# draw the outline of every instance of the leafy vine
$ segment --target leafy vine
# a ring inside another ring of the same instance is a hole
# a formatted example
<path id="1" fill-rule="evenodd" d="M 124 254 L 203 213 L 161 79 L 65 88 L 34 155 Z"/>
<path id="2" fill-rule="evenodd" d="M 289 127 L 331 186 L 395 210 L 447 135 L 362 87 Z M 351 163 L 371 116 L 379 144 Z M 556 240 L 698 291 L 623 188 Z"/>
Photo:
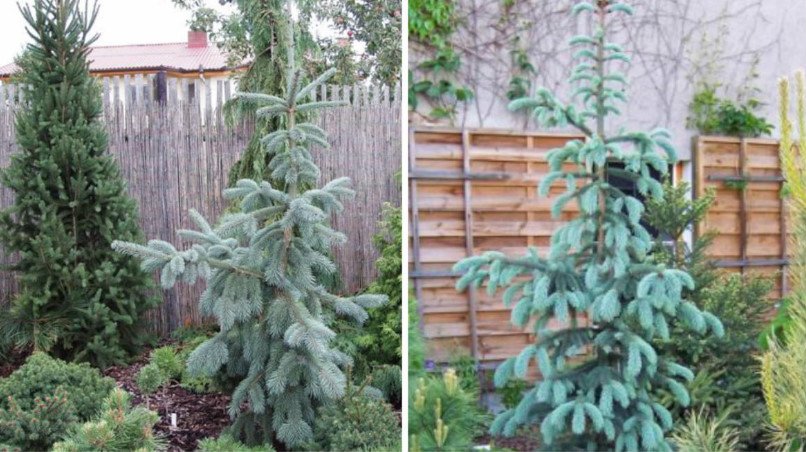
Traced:
<path id="1" fill-rule="evenodd" d="M 461 59 L 451 43 L 450 38 L 457 28 L 458 22 L 454 3 L 437 0 L 411 0 L 409 4 L 409 36 L 426 50 L 428 57 L 416 65 L 416 70 L 409 70 L 409 108 L 413 111 L 417 111 L 423 99 L 432 107 L 427 116 L 432 119 L 447 119 L 451 121 L 455 119 L 459 103 L 471 100 L 474 95 L 470 89 L 457 83 L 456 76 L 461 66 Z"/>

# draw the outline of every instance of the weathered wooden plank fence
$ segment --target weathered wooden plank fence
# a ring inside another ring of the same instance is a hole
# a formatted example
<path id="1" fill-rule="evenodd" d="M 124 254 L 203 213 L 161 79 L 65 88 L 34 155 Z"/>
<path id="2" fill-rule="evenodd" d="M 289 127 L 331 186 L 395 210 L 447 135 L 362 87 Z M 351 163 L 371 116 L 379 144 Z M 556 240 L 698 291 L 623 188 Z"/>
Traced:
<path id="1" fill-rule="evenodd" d="M 498 296 L 488 296 L 484 290 L 459 294 L 454 288 L 456 276 L 450 269 L 462 257 L 496 249 L 512 255 L 522 254 L 529 245 L 546 251 L 552 232 L 572 215 L 575 205 L 570 205 L 559 220 L 552 219 L 550 213 L 551 200 L 537 195 L 537 183 L 548 172 L 547 151 L 579 136 L 501 131 L 418 129 L 411 134 L 409 156 L 411 242 L 410 273 L 422 323 L 421 327 L 429 344 L 430 358 L 442 362 L 458 349 L 466 350 L 483 365 L 492 364 L 517 353 L 534 339 L 528 332 L 510 325 L 510 309 L 505 307 Z M 551 192 L 562 191 L 559 186 Z"/>
<path id="2" fill-rule="evenodd" d="M 230 83 L 217 82 L 215 89 L 198 81 L 168 81 L 167 99 L 162 103 L 153 96 L 153 77 L 104 80 L 104 117 L 109 137 L 109 150 L 118 160 L 130 194 L 139 203 L 141 223 L 147 237 L 177 242 L 176 229 L 193 227 L 186 212 L 193 207 L 210 219 L 215 219 L 228 206 L 221 193 L 226 186 L 228 171 L 246 146 L 254 129 L 253 121 L 245 119 L 232 126 L 228 125 L 220 107 L 231 97 Z M 319 99 L 348 100 L 350 105 L 326 111 L 318 118 L 319 125 L 330 133 L 331 150 L 315 149 L 314 156 L 322 171 L 323 182 L 342 176 L 352 177 L 357 196 L 333 222 L 334 227 L 348 235 L 348 245 L 333 252 L 342 272 L 345 293 L 354 292 L 367 286 L 375 276 L 374 262 L 378 255 L 371 242 L 384 201 L 400 206 L 401 190 L 397 175 L 401 166 L 401 109 L 399 89 L 357 86 L 346 87 L 330 86 L 315 95 Z M 163 293 L 164 303 L 149 316 L 156 332 L 166 333 L 184 324 L 201 322 L 196 304 L 203 285 L 183 286 Z M 14 116 L 18 106 L 18 92 L 13 85 L 0 86 L 0 166 L 5 167 L 16 148 L 14 132 Z M 8 301 L 17 290 L 12 274 L 4 273 L 0 275 L 0 303 Z M 0 187 L 0 207 L 9 205 L 14 199 L 11 191 Z M 6 262 L 9 256 L 0 256 Z"/>
<path id="3" fill-rule="evenodd" d="M 576 204 L 570 203 L 557 220 L 549 214 L 554 198 L 565 190 L 563 181 L 554 184 L 549 197 L 538 196 L 537 185 L 548 172 L 546 156 L 550 149 L 561 146 L 576 135 L 515 132 L 499 130 L 468 130 L 417 128 L 410 132 L 409 160 L 410 234 L 409 269 L 421 319 L 421 329 L 429 344 L 429 358 L 441 363 L 459 350 L 470 353 L 483 368 L 494 366 L 503 359 L 517 354 L 535 338 L 527 330 L 516 328 L 510 323 L 510 310 L 503 305 L 500 294 L 490 297 L 482 290 L 460 294 L 453 288 L 458 275 L 451 271 L 452 265 L 463 257 L 493 250 L 520 256 L 528 246 L 536 246 L 543 256 L 549 248 L 551 234 L 578 211 Z M 717 190 L 715 204 L 701 228 L 717 232 L 717 238 L 710 251 L 711 257 L 728 270 L 746 269 L 750 272 L 775 273 L 786 264 L 786 227 L 779 194 L 781 183 L 776 141 L 702 138 L 696 146 L 699 165 L 695 171 L 695 192 L 713 185 Z M 748 178 L 748 187 L 742 191 L 726 187 L 726 181 Z M 778 298 L 781 293 L 781 282 L 771 297 Z M 745 163 L 740 165 L 742 151 Z M 742 215 L 742 195 L 745 199 Z"/>

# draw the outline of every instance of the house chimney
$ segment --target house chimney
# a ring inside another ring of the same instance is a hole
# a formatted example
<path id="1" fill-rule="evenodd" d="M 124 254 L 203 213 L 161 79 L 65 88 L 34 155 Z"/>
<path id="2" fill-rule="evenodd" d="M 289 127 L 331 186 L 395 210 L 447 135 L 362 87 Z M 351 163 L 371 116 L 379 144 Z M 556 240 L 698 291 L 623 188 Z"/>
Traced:
<path id="1" fill-rule="evenodd" d="M 188 31 L 188 48 L 205 48 L 208 46 L 207 33 L 203 31 Z"/>

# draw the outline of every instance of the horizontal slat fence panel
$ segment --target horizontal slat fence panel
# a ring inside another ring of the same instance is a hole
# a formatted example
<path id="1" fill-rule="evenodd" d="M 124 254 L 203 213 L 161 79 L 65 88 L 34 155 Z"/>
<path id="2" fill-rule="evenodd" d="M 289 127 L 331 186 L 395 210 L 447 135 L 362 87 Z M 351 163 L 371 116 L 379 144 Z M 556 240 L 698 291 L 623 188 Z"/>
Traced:
<path id="1" fill-rule="evenodd" d="M 728 271 L 769 276 L 774 278 L 776 285 L 769 298 L 778 300 L 786 294 L 788 283 L 786 271 L 789 256 L 786 204 L 781 192 L 784 184 L 780 166 L 778 141 L 769 139 L 747 139 L 716 137 L 697 137 L 694 142 L 694 187 L 696 196 L 701 196 L 708 190 L 714 190 L 716 197 L 713 207 L 696 231 L 699 235 L 711 230 L 717 234 L 708 254 L 717 261 L 717 265 Z"/>
<path id="2" fill-rule="evenodd" d="M 511 326 L 510 310 L 502 305 L 500 294 L 491 297 L 479 290 L 473 296 L 455 291 L 456 275 L 451 274 L 451 268 L 459 259 L 494 249 L 513 255 L 523 254 L 528 246 L 535 246 L 544 253 L 548 248 L 551 234 L 574 214 L 575 206 L 569 206 L 560 219 L 552 219 L 550 212 L 553 197 L 564 190 L 559 182 L 548 199 L 537 194 L 537 184 L 548 172 L 546 157 L 548 151 L 578 136 L 568 135 L 476 130 L 466 131 L 431 129 L 417 129 L 412 133 L 409 159 L 410 173 L 411 247 L 409 266 L 421 316 L 422 328 L 429 345 L 429 358 L 439 362 L 447 360 L 456 350 L 475 351 L 475 357 L 484 367 L 516 354 L 534 338 L 527 331 Z M 468 241 L 468 230 L 472 235 Z"/>
<path id="3" fill-rule="evenodd" d="M 469 255 L 495 250 L 511 255 L 522 255 L 528 246 L 535 246 L 543 256 L 549 250 L 551 233 L 577 213 L 575 204 L 568 205 L 558 220 L 551 217 L 550 209 L 555 197 L 564 191 L 563 181 L 556 182 L 547 198 L 537 195 L 537 184 L 548 172 L 546 157 L 548 151 L 578 137 L 574 135 L 513 132 L 497 130 L 468 130 L 416 128 L 410 134 L 409 162 L 410 180 L 410 238 L 409 269 L 421 319 L 421 329 L 429 344 L 429 359 L 443 363 L 459 350 L 473 352 L 482 367 L 491 367 L 502 360 L 518 353 L 534 338 L 527 331 L 513 327 L 510 322 L 510 310 L 503 305 L 500 292 L 493 297 L 479 290 L 473 296 L 455 291 L 456 275 L 450 270 L 457 261 Z M 771 140 L 736 140 L 716 138 L 703 138 L 696 144 L 699 166 L 695 165 L 695 193 L 710 185 L 717 189 L 717 198 L 701 229 L 718 232 L 709 256 L 727 265 L 742 259 L 740 237 L 744 229 L 747 237 L 744 256 L 747 261 L 743 267 L 727 267 L 725 270 L 778 275 L 784 266 L 777 262 L 786 258 L 786 227 L 779 193 L 781 185 L 776 142 Z M 726 188 L 724 181 L 710 181 L 710 177 L 736 176 L 745 174 L 765 181 L 749 182 L 743 202 L 740 190 Z M 781 277 L 771 298 L 779 298 L 785 286 Z M 745 153 L 745 171 L 739 171 L 742 145 Z M 742 203 L 746 210 L 745 222 L 740 221 Z M 469 172 L 464 167 L 464 153 L 469 157 Z M 466 179 L 470 196 L 465 197 Z"/>
<path id="4" fill-rule="evenodd" d="M 177 242 L 176 229 L 193 227 L 187 212 L 192 207 L 209 219 L 216 219 L 228 206 L 221 194 L 227 183 L 228 171 L 246 146 L 254 130 L 254 122 L 246 118 L 230 126 L 220 107 L 232 96 L 230 82 L 215 81 L 215 91 L 201 81 L 168 79 L 164 102 L 160 102 L 154 88 L 154 75 L 143 76 L 106 78 L 99 82 L 103 94 L 104 120 L 109 138 L 109 151 L 117 158 L 130 195 L 139 203 L 141 223 L 146 237 Z M 326 110 L 317 119 L 318 125 L 330 133 L 331 149 L 314 149 L 314 157 L 322 170 L 322 183 L 341 176 L 351 177 L 357 196 L 333 222 L 334 227 L 348 236 L 348 245 L 333 252 L 342 273 L 345 294 L 364 289 L 376 276 L 374 263 L 378 256 L 371 241 L 385 201 L 400 206 L 401 190 L 398 177 L 401 161 L 401 98 L 399 89 L 360 86 L 348 87 L 328 86 L 315 95 L 316 99 L 348 101 L 347 106 Z M 149 314 L 149 320 L 155 332 L 165 334 L 182 325 L 202 322 L 196 306 L 203 284 L 193 286 L 179 285 L 175 290 L 160 292 L 165 302 Z M 0 84 L 0 166 L 7 167 L 11 153 L 16 151 L 14 116 L 19 107 L 17 86 Z M 0 272 L 0 304 L 7 302 L 18 290 L 12 274 Z M 13 192 L 0 186 L 0 208 L 13 203 Z M 11 256 L 0 255 L 0 262 L 10 262 Z"/>

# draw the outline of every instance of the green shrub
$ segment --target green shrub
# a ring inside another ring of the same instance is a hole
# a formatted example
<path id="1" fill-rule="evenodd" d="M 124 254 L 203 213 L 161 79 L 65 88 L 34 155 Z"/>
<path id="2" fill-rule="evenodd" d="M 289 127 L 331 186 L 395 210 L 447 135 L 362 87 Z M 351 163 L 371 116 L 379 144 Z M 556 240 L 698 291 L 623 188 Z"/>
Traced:
<path id="1" fill-rule="evenodd" d="M 259 446 L 250 447 L 232 438 L 232 436 L 225 434 L 216 439 L 208 438 L 201 440 L 198 444 L 198 452 L 274 452 L 274 448 L 266 444 Z"/>
<path id="2" fill-rule="evenodd" d="M 109 452 L 126 451 L 150 451 L 162 449 L 162 442 L 153 434 L 153 428 L 159 419 L 157 414 L 142 407 L 131 408 L 130 395 L 122 389 L 116 388 L 105 398 L 101 414 L 93 420 L 77 427 L 61 442 L 54 444 L 53 452 L 87 452 L 100 450 Z"/>
<path id="3" fill-rule="evenodd" d="M 382 219 L 379 223 L 379 231 L 373 236 L 373 242 L 381 255 L 375 263 L 378 273 L 376 280 L 366 290 L 370 293 L 386 295 L 389 299 L 387 304 L 368 310 L 369 317 L 362 330 L 363 337 L 373 338 L 362 350 L 371 362 L 392 365 L 401 365 L 402 353 L 402 265 L 402 210 L 387 203 L 383 207 Z"/>
<path id="4" fill-rule="evenodd" d="M 765 324 L 765 315 L 769 306 L 764 300 L 773 284 L 767 279 L 737 275 L 724 275 L 702 291 L 702 298 L 695 301 L 700 308 L 708 310 L 721 319 L 725 327 L 725 337 L 704 339 L 691 334 L 676 331 L 671 342 L 663 345 L 663 350 L 673 355 L 689 366 L 695 374 L 694 380 L 688 384 L 691 402 L 687 410 L 673 409 L 672 413 L 678 418 L 682 418 L 693 410 L 702 409 L 715 413 L 733 411 L 733 415 L 724 421 L 727 426 L 734 427 L 739 431 L 742 446 L 752 449 L 761 447 L 766 412 L 761 384 L 758 376 L 760 371 L 758 336 Z"/>
<path id="5" fill-rule="evenodd" d="M 179 345 L 179 349 L 177 356 L 183 366 L 179 378 L 181 387 L 197 393 L 207 393 L 217 391 L 221 389 L 220 385 L 212 378 L 207 376 L 192 375 L 187 370 L 186 364 L 189 356 L 199 346 L 212 336 L 207 332 L 203 330 L 197 330 L 195 336 L 188 334 Z"/>
<path id="6" fill-rule="evenodd" d="M 190 325 L 179 327 L 171 333 L 171 337 L 179 343 L 178 348 L 183 348 L 186 343 L 193 341 L 201 337 L 209 338 L 216 334 L 217 330 L 217 325 L 213 324 L 204 324 L 200 325 Z"/>
<path id="7" fill-rule="evenodd" d="M 79 420 L 87 420 L 96 414 L 101 407 L 104 397 L 116 386 L 113 379 L 102 376 L 100 372 L 86 364 L 80 364 L 68 363 L 51 357 L 44 353 L 38 352 L 31 355 L 21 367 L 8 377 L 0 380 L 0 408 L 9 408 L 6 404 L 9 396 L 13 397 L 23 410 L 31 410 L 34 406 L 35 397 L 43 398 L 53 396 L 58 388 L 62 387 L 67 391 L 69 400 L 75 408 L 75 413 Z"/>
<path id="8" fill-rule="evenodd" d="M 186 342 L 178 344 L 178 349 L 171 346 L 167 346 L 156 349 L 151 353 L 150 362 L 139 371 L 136 380 L 137 385 L 144 394 L 148 395 L 153 393 L 171 380 L 178 380 L 181 386 L 198 393 L 210 392 L 214 387 L 212 378 L 203 376 L 191 376 L 186 369 L 186 362 L 191 352 L 210 337 L 204 334 L 193 336 L 189 333 L 184 335 Z"/>
<path id="9" fill-rule="evenodd" d="M 64 387 L 58 387 L 52 396 L 34 397 L 32 407 L 22 408 L 13 396 L 9 396 L 6 401 L 9 409 L 0 409 L 0 441 L 9 443 L 24 450 L 43 450 L 49 448 L 51 444 L 60 439 L 78 420 L 75 414 L 75 408 L 70 402 Z"/>
<path id="10" fill-rule="evenodd" d="M 314 427 L 314 438 L 315 444 L 310 449 L 319 450 L 350 451 L 355 450 L 376 450 L 390 448 L 400 438 L 401 432 L 398 420 L 389 404 L 382 400 L 368 397 L 361 388 L 354 390 L 352 386 L 344 397 L 330 404 L 320 407 L 318 413 Z"/>
<path id="11" fill-rule="evenodd" d="M 731 274 L 721 276 L 709 287 L 703 288 L 701 300 L 696 300 L 698 307 L 706 309 L 718 316 L 722 321 L 726 331 L 724 338 L 715 338 L 703 339 L 691 334 L 681 334 L 674 337 L 670 346 L 678 356 L 682 356 L 688 362 L 694 363 L 707 362 L 714 363 L 717 369 L 723 365 L 733 368 L 743 367 L 756 361 L 752 354 L 759 352 L 758 336 L 766 324 L 766 315 L 771 305 L 764 300 L 772 287 L 772 282 L 766 278 Z"/>
<path id="12" fill-rule="evenodd" d="M 459 379 L 460 386 L 466 392 L 477 394 L 481 393 L 481 387 L 475 359 L 471 357 L 467 349 L 460 347 L 451 352 L 448 362 L 448 367 L 454 371 Z"/>
<path id="13" fill-rule="evenodd" d="M 690 113 L 688 120 L 688 126 L 703 134 L 712 135 L 722 135 L 742 137 L 755 137 L 771 134 L 773 127 L 764 117 L 755 114 L 761 105 L 758 101 L 753 99 L 743 102 L 735 101 L 717 96 L 717 86 L 709 85 L 703 85 L 695 94 L 689 107 Z"/>
<path id="14" fill-rule="evenodd" d="M 379 274 L 376 279 L 367 289 L 367 293 L 386 295 L 390 301 L 382 306 L 367 310 L 368 318 L 361 327 L 350 321 L 340 320 L 335 323 L 334 328 L 339 334 L 336 340 L 338 348 L 353 358 L 353 376 L 356 381 L 363 381 L 369 376 L 373 376 L 372 384 L 384 393 L 388 400 L 399 407 L 400 403 L 402 380 L 400 380 L 402 360 L 402 220 L 401 209 L 385 204 L 378 231 L 372 239 L 381 255 L 375 264 Z M 388 377 L 398 375 L 397 381 Z"/>
<path id="15" fill-rule="evenodd" d="M 686 451 L 731 452 L 739 450 L 739 432 L 734 428 L 728 426 L 727 419 L 733 414 L 728 411 L 717 417 L 709 416 L 702 411 L 698 412 L 692 411 L 687 417 L 686 422 L 677 425 L 671 439 L 677 450 Z"/>
<path id="16" fill-rule="evenodd" d="M 416 389 L 410 392 L 412 399 L 409 405 L 409 424 L 410 446 L 412 450 L 435 451 L 467 450 L 471 447 L 474 437 L 479 433 L 487 417 L 480 411 L 476 403 L 478 394 L 466 391 L 462 388 L 459 376 L 453 369 L 447 369 L 441 378 L 431 375 L 419 378 Z"/>
<path id="17" fill-rule="evenodd" d="M 528 386 L 528 384 L 525 380 L 511 379 L 505 386 L 495 389 L 501 398 L 501 401 L 504 407 L 508 409 L 515 408 L 522 398 L 524 393 Z"/>
<path id="18" fill-rule="evenodd" d="M 183 361 L 179 357 L 173 347 L 169 346 L 166 346 L 153 350 L 151 354 L 150 363 L 158 367 L 167 379 L 175 379 L 179 378 L 185 366 Z"/>
<path id="19" fill-rule="evenodd" d="M 187 371 L 183 371 L 181 378 L 180 386 L 192 392 L 201 394 L 215 392 L 219 391 L 219 386 L 214 379 L 206 376 L 196 376 L 189 374 Z"/>
<path id="20" fill-rule="evenodd" d="M 381 365 L 375 367 L 370 375 L 370 381 L 372 386 L 380 391 L 385 399 L 392 403 L 400 401 L 402 396 L 402 370 L 399 366 L 393 365 Z M 399 406 L 401 404 L 395 403 Z"/>
<path id="21" fill-rule="evenodd" d="M 689 195 L 689 185 L 684 183 L 674 187 L 667 181 L 664 185 L 664 197 L 647 202 L 645 218 L 648 224 L 658 231 L 658 239 L 653 250 L 653 259 L 668 266 L 686 270 L 695 279 L 695 289 L 685 291 L 686 298 L 690 300 L 700 309 L 709 311 L 723 322 L 725 336 L 704 338 L 679 328 L 673 328 L 670 341 L 655 341 L 659 356 L 667 356 L 690 368 L 696 377 L 687 384 L 691 402 L 689 408 L 673 407 L 673 396 L 667 392 L 661 395 L 662 403 L 670 408 L 677 424 L 684 422 L 691 411 L 703 409 L 715 413 L 733 410 L 734 415 L 724 423 L 741 431 L 740 439 L 743 446 L 752 449 L 759 449 L 766 414 L 758 373 L 758 334 L 764 326 L 769 305 L 763 301 L 771 288 L 771 281 L 759 278 L 720 274 L 708 259 L 708 250 L 714 234 L 708 233 L 699 236 L 690 248 L 683 238 L 684 232 L 703 220 L 715 198 L 712 192 L 692 201 Z M 674 244 L 670 247 L 663 242 L 670 240 Z"/>
<path id="22" fill-rule="evenodd" d="M 155 393 L 161 386 L 167 382 L 167 378 L 166 376 L 159 367 L 152 363 L 142 367 L 139 371 L 136 377 L 136 383 L 138 387 L 143 394 L 148 395 Z"/>

